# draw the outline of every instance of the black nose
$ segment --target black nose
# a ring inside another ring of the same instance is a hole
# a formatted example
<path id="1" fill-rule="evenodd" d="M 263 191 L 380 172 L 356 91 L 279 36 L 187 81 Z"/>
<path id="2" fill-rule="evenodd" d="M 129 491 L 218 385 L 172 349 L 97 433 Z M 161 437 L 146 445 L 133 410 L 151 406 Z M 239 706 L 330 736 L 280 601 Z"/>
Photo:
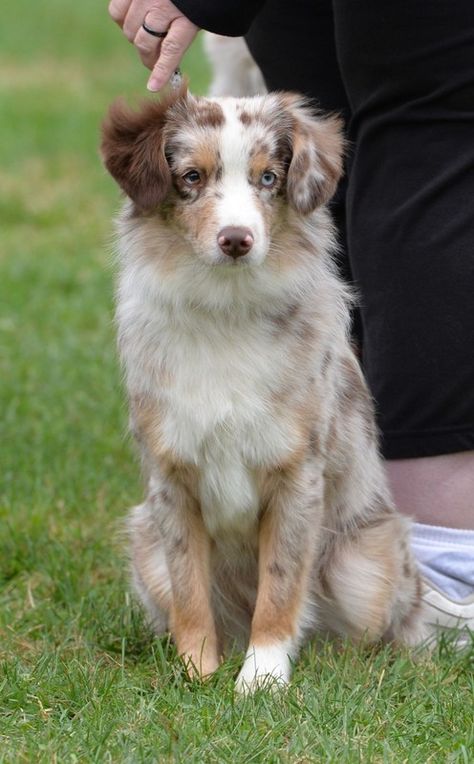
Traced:
<path id="1" fill-rule="evenodd" d="M 254 240 L 250 229 L 245 227 L 229 226 L 222 229 L 217 236 L 217 241 L 219 246 L 223 253 L 235 259 L 247 254 L 253 246 Z"/>

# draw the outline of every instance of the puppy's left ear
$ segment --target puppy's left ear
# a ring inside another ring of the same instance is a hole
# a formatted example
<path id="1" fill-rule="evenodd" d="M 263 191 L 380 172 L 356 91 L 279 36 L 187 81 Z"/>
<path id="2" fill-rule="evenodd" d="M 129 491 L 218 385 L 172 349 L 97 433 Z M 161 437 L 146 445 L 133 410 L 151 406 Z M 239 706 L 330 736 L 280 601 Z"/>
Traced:
<path id="1" fill-rule="evenodd" d="M 292 154 L 287 177 L 287 195 L 289 203 L 298 213 L 306 215 L 328 201 L 334 194 L 343 172 L 343 162 L 344 144 L 342 119 L 335 116 L 319 117 L 314 115 L 301 98 L 291 95 L 285 95 L 288 110 L 292 118 L 291 143 Z"/>
<path id="2" fill-rule="evenodd" d="M 176 92 L 172 91 L 160 101 L 147 101 L 137 113 L 133 111 L 120 101 L 113 103 L 102 126 L 101 154 L 107 169 L 125 193 L 131 198 L 138 208 L 145 211 L 153 209 L 165 199 L 171 187 L 171 174 L 165 154 L 164 132 L 170 110 L 186 103 L 187 91 L 183 88 Z"/>

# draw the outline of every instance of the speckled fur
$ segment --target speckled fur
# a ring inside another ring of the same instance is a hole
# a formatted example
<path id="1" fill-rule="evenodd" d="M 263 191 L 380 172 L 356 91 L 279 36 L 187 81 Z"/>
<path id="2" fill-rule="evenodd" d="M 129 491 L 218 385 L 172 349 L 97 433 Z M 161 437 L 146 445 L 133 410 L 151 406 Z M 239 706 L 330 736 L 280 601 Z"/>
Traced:
<path id="1" fill-rule="evenodd" d="M 336 274 L 332 258 L 335 248 L 333 228 L 326 206 L 341 173 L 342 142 L 338 120 L 314 116 L 297 95 L 276 94 L 248 99 L 196 99 L 181 91 L 161 104 L 146 104 L 138 115 L 116 105 L 104 125 L 103 154 L 106 165 L 129 197 L 118 221 L 119 276 L 117 314 L 120 352 L 130 399 L 131 422 L 143 459 L 148 486 L 145 501 L 131 512 L 130 525 L 134 583 L 157 631 L 169 628 L 191 671 L 210 675 L 233 642 L 248 649 L 237 685 L 240 690 L 253 689 L 268 675 L 281 684 L 289 680 L 290 664 L 303 640 L 319 629 L 359 638 L 391 638 L 411 645 L 422 638 L 419 577 L 408 548 L 409 524 L 394 511 L 379 454 L 372 402 L 348 337 L 350 295 Z M 234 262 L 217 247 L 218 230 L 228 225 L 250 227 L 255 243 L 248 255 Z M 259 179 L 266 168 L 278 176 L 272 189 L 263 188 Z M 190 187 L 183 178 L 191 167 L 200 170 L 200 182 Z"/>

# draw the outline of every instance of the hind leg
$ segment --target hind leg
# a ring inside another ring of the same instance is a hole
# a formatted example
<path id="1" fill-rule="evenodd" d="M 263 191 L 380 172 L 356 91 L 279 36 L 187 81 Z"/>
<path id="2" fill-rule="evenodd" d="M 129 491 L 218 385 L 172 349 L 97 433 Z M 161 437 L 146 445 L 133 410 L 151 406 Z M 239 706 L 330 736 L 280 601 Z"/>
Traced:
<path id="1" fill-rule="evenodd" d="M 321 614 L 324 624 L 338 633 L 357 639 L 368 638 L 371 642 L 381 638 L 392 639 L 400 644 L 415 645 L 427 638 L 422 621 L 420 577 L 410 552 L 408 523 L 395 515 L 377 524 L 361 529 L 346 537 L 336 537 L 326 555 L 320 574 L 320 579 L 323 596 L 321 600 Z"/>
<path id="2" fill-rule="evenodd" d="M 162 540 L 149 503 L 146 502 L 133 508 L 130 513 L 128 523 L 131 542 L 132 576 L 134 587 L 146 611 L 153 630 L 159 635 L 165 633 L 168 629 L 169 615 L 171 604 L 171 583 Z"/>

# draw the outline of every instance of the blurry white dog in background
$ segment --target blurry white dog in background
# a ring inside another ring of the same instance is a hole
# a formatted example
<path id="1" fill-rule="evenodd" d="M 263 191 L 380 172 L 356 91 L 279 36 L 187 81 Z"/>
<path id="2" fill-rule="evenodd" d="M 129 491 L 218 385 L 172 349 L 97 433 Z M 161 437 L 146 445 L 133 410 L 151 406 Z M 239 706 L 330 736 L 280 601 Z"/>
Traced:
<path id="1" fill-rule="evenodd" d="M 250 53 L 243 37 L 226 37 L 207 32 L 203 36 L 204 49 L 212 69 L 212 81 L 207 95 L 215 97 L 228 96 L 240 97 L 265 94 L 267 90 L 261 73 Z"/>

